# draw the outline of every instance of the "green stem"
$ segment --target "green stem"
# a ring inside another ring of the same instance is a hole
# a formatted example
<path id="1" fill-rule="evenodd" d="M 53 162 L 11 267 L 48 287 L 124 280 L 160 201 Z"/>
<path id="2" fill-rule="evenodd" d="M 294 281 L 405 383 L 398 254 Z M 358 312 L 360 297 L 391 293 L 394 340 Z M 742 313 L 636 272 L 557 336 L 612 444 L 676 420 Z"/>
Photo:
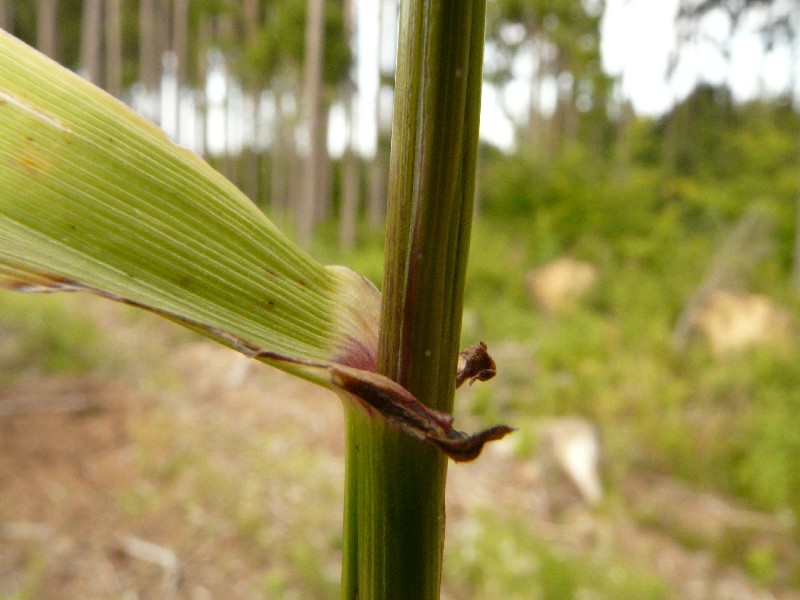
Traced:
<path id="1" fill-rule="evenodd" d="M 462 308 L 462 299 L 474 194 L 485 19 L 485 0 L 403 0 L 401 6 L 395 102 L 389 182 L 388 218 L 378 371 L 399 382 L 426 405 L 447 412 L 452 412 Z M 447 462 L 442 453 L 374 420 L 355 407 L 347 415 L 347 465 L 342 598 L 398 598 L 433 599 L 439 596 L 444 528 L 444 496 Z"/>

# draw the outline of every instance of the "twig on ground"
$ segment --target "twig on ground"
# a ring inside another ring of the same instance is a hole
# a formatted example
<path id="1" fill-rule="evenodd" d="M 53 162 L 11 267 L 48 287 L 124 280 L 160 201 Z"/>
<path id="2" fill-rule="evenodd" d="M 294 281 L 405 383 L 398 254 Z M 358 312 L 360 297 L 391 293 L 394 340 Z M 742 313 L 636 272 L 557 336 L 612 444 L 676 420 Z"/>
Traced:
<path id="1" fill-rule="evenodd" d="M 134 536 L 126 536 L 121 540 L 122 551 L 128 556 L 154 564 L 160 567 L 165 572 L 162 586 L 164 597 L 175 597 L 182 580 L 182 575 L 178 556 L 172 549 L 142 539 Z"/>

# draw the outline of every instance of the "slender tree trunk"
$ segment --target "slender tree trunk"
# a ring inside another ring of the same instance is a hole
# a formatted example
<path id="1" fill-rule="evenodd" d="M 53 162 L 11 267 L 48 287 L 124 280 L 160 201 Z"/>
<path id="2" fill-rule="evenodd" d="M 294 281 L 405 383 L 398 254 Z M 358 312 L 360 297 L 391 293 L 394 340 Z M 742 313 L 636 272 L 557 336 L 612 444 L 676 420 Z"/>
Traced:
<path id="1" fill-rule="evenodd" d="M 0 0 L 0 29 L 13 33 L 13 25 L 14 21 L 13 14 L 14 3 L 10 0 Z"/>
<path id="2" fill-rule="evenodd" d="M 339 239 L 341 247 L 345 249 L 351 249 L 355 246 L 356 236 L 356 227 L 359 192 L 359 178 L 358 159 L 352 143 L 346 149 L 342 159 L 342 196 L 340 222 L 340 232 Z"/>
<path id="3" fill-rule="evenodd" d="M 286 172 L 288 150 L 285 145 L 284 124 L 285 117 L 283 111 L 282 91 L 273 85 L 274 118 L 272 142 L 270 150 L 271 173 L 270 184 L 270 201 L 272 209 L 283 216 L 289 208 L 286 187 Z"/>
<path id="4" fill-rule="evenodd" d="M 544 69 L 544 45 L 541 37 L 534 32 L 530 32 L 530 36 L 533 40 L 533 51 L 536 56 L 536 68 L 533 70 L 530 85 L 531 89 L 528 110 L 528 119 L 526 136 L 527 138 L 527 145 L 536 153 L 540 152 L 543 144 L 543 133 L 544 119 L 541 108 L 541 88 Z"/>
<path id="5" fill-rule="evenodd" d="M 574 84 L 573 86 L 565 95 L 563 103 L 563 134 L 562 138 L 564 143 L 571 144 L 577 142 L 580 124 L 580 117 L 576 105 L 576 96 Z"/>
<path id="6" fill-rule="evenodd" d="M 242 156 L 244 163 L 243 191 L 256 203 L 260 205 L 259 177 L 260 107 L 260 92 L 259 77 L 249 73 L 245 78 L 244 84 L 245 90 L 245 101 L 248 112 L 245 127 L 250 136 L 243 148 Z M 243 5 L 245 40 L 247 44 L 252 44 L 258 34 L 258 25 L 261 21 L 259 14 L 261 3 L 257 0 L 244 0 Z"/>
<path id="7" fill-rule="evenodd" d="M 796 211 L 795 234 L 795 244 L 793 262 L 793 283 L 796 291 L 800 291 L 800 190 L 798 190 L 798 195 Z M 794 106 L 797 107 L 797 89 L 798 77 L 800 77 L 800 45 L 795 41 L 791 51 L 792 65 L 790 80 L 790 90 L 795 102 Z M 798 159 L 800 159 L 800 137 L 798 140 Z M 798 178 L 800 181 L 800 160 L 798 163 Z"/>
<path id="8" fill-rule="evenodd" d="M 564 88 L 559 85 L 557 91 L 556 106 L 552 121 L 554 125 L 551 129 L 551 137 L 549 150 L 551 155 L 555 155 L 570 142 L 574 140 L 576 136 L 577 126 L 577 121 L 575 105 L 573 99 L 574 84 L 570 84 L 570 88 Z M 563 59 L 557 58 L 555 62 L 555 71 L 556 77 L 561 73 L 565 71 L 563 64 Z"/>
<path id="9" fill-rule="evenodd" d="M 317 207 L 321 200 L 321 185 L 323 180 L 320 174 L 320 169 L 326 150 L 320 121 L 323 116 L 322 85 L 323 81 L 322 58 L 324 39 L 324 0 L 308 0 L 305 42 L 305 73 L 304 94 L 306 125 L 308 136 L 308 146 L 305 164 L 305 184 L 299 210 L 295 216 L 295 223 L 301 244 L 307 247 L 310 243 L 316 224 Z"/>
<path id="10" fill-rule="evenodd" d="M 159 122 L 160 110 L 156 97 L 156 93 L 159 87 L 160 73 L 159 63 L 160 59 L 158 47 L 155 21 L 156 17 L 155 0 L 139 0 L 139 82 L 142 88 L 145 105 L 143 113 L 154 122 Z"/>
<path id="11" fill-rule="evenodd" d="M 222 130 L 224 135 L 222 165 L 221 171 L 225 176 L 236 184 L 240 184 L 234 155 L 233 138 L 231 96 L 231 77 L 228 56 L 223 54 L 223 67 L 226 93 L 223 101 L 224 123 Z M 217 19 L 218 26 L 217 31 L 218 38 L 223 47 L 234 40 L 235 26 L 232 15 L 228 14 L 222 14 Z"/>
<path id="12" fill-rule="evenodd" d="M 208 74 L 208 53 L 212 37 L 212 28 L 211 23 L 207 17 L 200 22 L 198 29 L 199 38 L 197 51 L 198 55 L 196 63 L 197 67 L 196 77 L 198 84 L 195 91 L 196 107 L 196 144 L 197 152 L 202 156 L 206 156 L 207 140 L 207 103 L 206 90 Z"/>
<path id="13" fill-rule="evenodd" d="M 369 174 L 369 193 L 367 206 L 368 222 L 373 229 L 377 229 L 383 224 L 385 212 L 386 190 L 385 174 L 383 160 L 383 154 L 381 150 L 382 124 L 381 104 L 382 50 L 383 40 L 384 0 L 377 0 L 378 6 L 378 18 L 376 34 L 377 74 L 378 82 L 373 110 L 375 125 L 375 153 L 370 163 Z"/>
<path id="14" fill-rule="evenodd" d="M 293 133 L 297 130 L 300 116 L 295 114 L 287 123 L 286 148 L 286 161 L 288 166 L 286 184 L 289 213 L 287 217 L 287 223 L 292 221 L 299 214 L 305 193 L 305 178 L 306 160 L 300 152 Z M 297 98 L 301 95 L 298 90 L 293 90 L 292 94 Z"/>
<path id="15" fill-rule="evenodd" d="M 155 52 L 154 9 L 154 0 L 139 0 L 139 81 L 146 90 L 152 90 L 155 86 L 156 75 L 153 71 L 155 61 L 153 57 Z"/>
<path id="16" fill-rule="evenodd" d="M 156 47 L 155 58 L 155 65 L 158 76 L 158 86 L 160 87 L 163 74 L 163 62 L 165 53 L 171 49 L 171 26 L 174 13 L 173 8 L 174 0 L 156 0 L 154 4 L 154 26 Z"/>
<path id="17" fill-rule="evenodd" d="M 101 53 L 103 30 L 103 5 L 102 0 L 84 0 L 83 5 L 80 60 L 83 76 L 97 85 L 101 85 L 102 70 Z"/>
<path id="18" fill-rule="evenodd" d="M 793 262 L 793 282 L 796 290 L 800 291 L 800 193 L 799 191 L 796 212 L 796 219 L 795 244 Z M 800 142 L 798 145 L 798 150 L 800 150 Z M 800 175 L 800 169 L 798 169 L 798 175 Z"/>
<path id="19" fill-rule="evenodd" d="M 175 139 L 180 142 L 182 138 L 182 112 L 181 107 L 182 91 L 187 79 L 188 36 L 189 0 L 174 0 L 172 28 L 172 43 L 175 60 L 175 103 L 174 107 L 175 123 Z"/>
<path id="20" fill-rule="evenodd" d="M 678 111 L 674 109 L 665 116 L 663 139 L 661 151 L 662 167 L 666 175 L 674 175 L 677 170 L 678 140 L 679 136 L 679 121 L 680 117 Z"/>
<path id="21" fill-rule="evenodd" d="M 201 156 L 207 158 L 206 147 L 207 149 L 206 138 L 206 127 L 207 113 L 206 108 L 205 95 L 203 91 L 194 91 L 195 105 L 195 151 Z"/>
<path id="22" fill-rule="evenodd" d="M 58 0 L 38 0 L 37 23 L 37 48 L 43 53 L 55 60 L 59 60 L 59 54 L 58 50 L 59 42 L 57 34 L 58 16 Z"/>
<path id="23" fill-rule="evenodd" d="M 631 133 L 634 116 L 632 108 L 628 102 L 624 100 L 617 121 L 614 154 L 614 177 L 619 181 L 623 181 L 627 176 L 629 171 L 631 159 Z"/>
<path id="24" fill-rule="evenodd" d="M 120 97 L 122 90 L 122 63 L 123 59 L 122 36 L 121 5 L 121 0 L 106 0 L 105 11 L 105 31 L 106 63 L 105 76 L 106 90 L 115 97 Z"/>
<path id="25" fill-rule="evenodd" d="M 351 249 L 355 246 L 357 220 L 359 200 L 359 166 L 356 148 L 356 120 L 354 100 L 352 90 L 348 87 L 343 99 L 346 109 L 348 139 L 342 159 L 342 185 L 339 239 L 340 246 L 345 249 Z"/>
<path id="26" fill-rule="evenodd" d="M 245 124 L 246 130 L 250 132 L 250 137 L 242 149 L 243 171 L 243 191 L 255 204 L 260 204 L 259 179 L 259 154 L 258 145 L 260 132 L 259 121 L 259 97 L 258 90 L 254 87 L 250 87 L 245 96 L 245 104 L 248 115 Z"/>
<path id="27" fill-rule="evenodd" d="M 344 104 L 347 132 L 347 137 L 345 149 L 342 159 L 342 192 L 341 196 L 339 241 L 342 248 L 351 249 L 355 243 L 356 227 L 359 193 L 359 177 L 356 147 L 357 138 L 356 133 L 355 95 L 354 85 L 346 84 L 344 90 L 342 100 Z M 356 46 L 356 24 L 355 3 L 351 0 L 346 0 L 344 4 L 345 24 L 346 35 L 352 47 Z"/>
<path id="28" fill-rule="evenodd" d="M 386 190 L 386 172 L 383 164 L 384 154 L 380 147 L 376 147 L 376 151 L 370 163 L 369 170 L 369 199 L 367 209 L 367 221 L 370 227 L 374 230 L 379 229 L 383 224 L 385 216 Z"/>
<path id="29" fill-rule="evenodd" d="M 319 158 L 317 173 L 319 180 L 317 187 L 318 191 L 317 200 L 315 207 L 315 222 L 317 223 L 330 217 L 331 213 L 332 193 L 332 162 L 327 146 L 327 136 L 330 110 L 327 101 L 323 101 L 317 125 L 318 131 L 313 139 L 319 145 L 315 153 Z"/>

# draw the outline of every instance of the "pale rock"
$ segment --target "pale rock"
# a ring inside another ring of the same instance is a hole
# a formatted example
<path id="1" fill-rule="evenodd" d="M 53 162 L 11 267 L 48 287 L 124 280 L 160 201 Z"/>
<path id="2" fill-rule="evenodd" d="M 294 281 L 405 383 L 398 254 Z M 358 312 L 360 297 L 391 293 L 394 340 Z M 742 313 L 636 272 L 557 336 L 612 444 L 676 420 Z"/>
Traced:
<path id="1" fill-rule="evenodd" d="M 561 313 L 574 309 L 578 301 L 594 288 L 598 279 L 597 270 L 593 265 L 566 257 L 562 257 L 532 271 L 526 275 L 526 287 L 533 300 L 544 310 L 551 313 Z"/>
<path id="2" fill-rule="evenodd" d="M 719 290 L 710 295 L 696 317 L 695 326 L 697 330 L 708 342 L 714 355 L 723 355 L 750 347 L 764 345 L 787 337 L 791 328 L 791 319 L 787 312 L 765 296 L 756 294 L 744 294 Z"/>

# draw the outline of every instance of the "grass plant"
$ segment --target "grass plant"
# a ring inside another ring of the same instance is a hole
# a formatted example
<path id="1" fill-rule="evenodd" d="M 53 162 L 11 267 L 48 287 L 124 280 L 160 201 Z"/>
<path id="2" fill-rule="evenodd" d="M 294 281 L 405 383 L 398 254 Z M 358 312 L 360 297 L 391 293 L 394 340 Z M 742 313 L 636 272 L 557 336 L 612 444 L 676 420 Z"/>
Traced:
<path id="1" fill-rule="evenodd" d="M 254 358 L 338 392 L 347 413 L 347 475 L 342 596 L 348 598 L 437 598 L 439 593 L 444 529 L 444 487 L 447 458 L 473 460 L 485 444 L 511 431 L 502 425 L 471 436 L 453 429 L 451 415 L 456 380 L 463 290 L 474 194 L 486 1 L 409 0 L 402 3 L 397 85 L 403 99 L 395 109 L 383 298 L 369 281 L 342 267 L 324 267 L 294 245 L 232 185 L 194 155 L 172 144 L 157 130 L 114 99 L 2 32 L 0 41 L 0 285 L 20 292 L 83 292 L 142 308 L 177 322 Z M 169 474 L 181 464 L 166 465 Z"/>

